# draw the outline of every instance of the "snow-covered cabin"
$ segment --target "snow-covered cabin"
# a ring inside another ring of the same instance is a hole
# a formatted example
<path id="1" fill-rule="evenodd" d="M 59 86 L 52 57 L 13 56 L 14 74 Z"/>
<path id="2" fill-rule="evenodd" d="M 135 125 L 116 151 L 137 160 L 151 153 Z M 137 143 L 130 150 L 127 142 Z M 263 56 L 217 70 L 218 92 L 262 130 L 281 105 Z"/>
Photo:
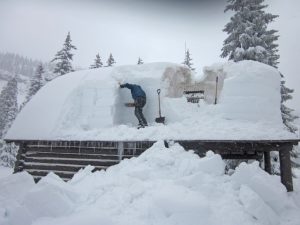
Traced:
<path id="1" fill-rule="evenodd" d="M 18 160 L 22 165 L 17 164 L 17 170 L 25 169 L 38 178 L 52 171 L 67 179 L 71 178 L 76 171 L 86 165 L 91 164 L 101 169 L 117 163 L 122 159 L 138 155 L 158 140 L 175 140 L 188 149 L 196 150 L 200 155 L 209 150 L 213 150 L 224 157 L 255 158 L 262 157 L 263 152 L 269 166 L 269 155 L 270 149 L 284 152 L 283 159 L 287 160 L 283 167 L 282 176 L 288 178 L 284 182 L 287 186 L 292 191 L 289 155 L 289 151 L 286 146 L 290 147 L 297 142 L 295 136 L 286 129 L 282 121 L 280 107 L 281 102 L 280 87 L 280 74 L 275 68 L 253 61 L 243 61 L 238 63 L 223 63 L 204 68 L 202 77 L 195 77 L 188 68 L 181 65 L 169 63 L 155 63 L 129 66 L 109 67 L 73 72 L 57 78 L 46 84 L 28 103 L 19 114 L 6 136 L 7 140 L 21 143 Z M 142 129 L 136 129 L 137 121 L 133 112 L 133 108 L 128 108 L 123 104 L 133 101 L 129 90 L 119 88 L 118 82 L 140 84 L 147 94 L 147 103 L 143 111 L 150 127 Z M 196 104 L 189 103 L 184 94 L 185 89 L 193 87 L 204 90 L 204 100 Z M 157 89 L 161 89 L 161 100 L 162 114 L 166 119 L 166 125 L 155 123 L 155 119 L 158 115 L 158 102 Z M 241 151 L 239 155 L 233 155 L 232 150 Z M 104 158 L 103 154 L 111 154 L 110 159 Z M 213 104 L 217 98 L 217 104 Z"/>

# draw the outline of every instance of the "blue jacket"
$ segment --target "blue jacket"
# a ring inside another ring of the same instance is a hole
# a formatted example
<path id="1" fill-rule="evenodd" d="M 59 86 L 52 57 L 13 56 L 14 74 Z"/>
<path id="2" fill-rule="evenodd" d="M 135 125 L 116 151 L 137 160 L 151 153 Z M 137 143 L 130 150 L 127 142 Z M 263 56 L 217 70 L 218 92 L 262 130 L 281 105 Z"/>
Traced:
<path id="1" fill-rule="evenodd" d="M 133 99 L 135 100 L 139 97 L 146 97 L 146 95 L 142 88 L 138 85 L 126 83 L 127 84 L 123 84 L 119 86 L 122 88 L 124 88 L 125 87 L 131 90 L 131 94 Z"/>

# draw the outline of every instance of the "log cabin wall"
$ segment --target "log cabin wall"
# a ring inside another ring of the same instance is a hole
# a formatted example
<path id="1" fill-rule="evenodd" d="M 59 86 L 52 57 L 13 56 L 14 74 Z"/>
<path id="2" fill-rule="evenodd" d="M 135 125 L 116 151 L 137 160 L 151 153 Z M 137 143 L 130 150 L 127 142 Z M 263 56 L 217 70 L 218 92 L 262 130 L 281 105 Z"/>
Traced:
<path id="1" fill-rule="evenodd" d="M 50 172 L 53 172 L 66 181 L 70 180 L 76 172 L 88 165 L 94 166 L 96 170 L 106 169 L 110 166 L 117 164 L 124 159 L 138 156 L 153 145 L 156 141 L 53 141 L 5 140 L 8 142 L 14 142 L 20 146 L 17 157 L 17 161 L 15 165 L 15 172 L 26 171 L 32 175 L 36 181 Z M 187 150 L 192 150 L 202 158 L 207 151 L 211 150 L 221 155 L 223 159 L 251 159 L 260 160 L 264 159 L 265 170 L 270 173 L 271 164 L 270 159 L 270 151 L 279 151 L 281 174 L 281 181 L 286 187 L 288 191 L 292 191 L 293 187 L 291 166 L 290 153 L 294 145 L 298 145 L 299 139 L 295 140 L 179 140 L 165 141 L 166 148 L 177 142 Z"/>

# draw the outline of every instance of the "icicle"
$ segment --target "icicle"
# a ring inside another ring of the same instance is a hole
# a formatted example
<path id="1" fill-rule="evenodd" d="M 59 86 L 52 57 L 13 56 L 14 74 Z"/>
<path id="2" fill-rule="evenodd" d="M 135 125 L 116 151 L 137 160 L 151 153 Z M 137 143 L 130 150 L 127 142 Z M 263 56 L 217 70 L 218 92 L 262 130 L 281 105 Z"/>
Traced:
<path id="1" fill-rule="evenodd" d="M 118 142 L 118 155 L 119 161 L 121 161 L 123 156 L 124 148 L 124 143 L 122 142 Z"/>

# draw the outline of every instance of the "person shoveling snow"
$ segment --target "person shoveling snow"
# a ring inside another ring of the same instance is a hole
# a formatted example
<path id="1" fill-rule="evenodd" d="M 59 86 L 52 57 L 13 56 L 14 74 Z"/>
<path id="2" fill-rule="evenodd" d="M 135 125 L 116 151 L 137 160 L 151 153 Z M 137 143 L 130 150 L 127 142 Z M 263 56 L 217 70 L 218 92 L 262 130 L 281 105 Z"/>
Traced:
<path id="1" fill-rule="evenodd" d="M 146 103 L 146 94 L 143 89 L 139 85 L 126 83 L 124 84 L 120 84 L 119 82 L 120 88 L 125 88 L 125 87 L 131 90 L 131 94 L 133 99 L 134 99 L 134 103 L 132 104 L 126 104 L 127 106 L 131 106 L 131 105 L 135 107 L 135 115 L 137 118 L 139 122 L 138 129 L 141 128 L 145 128 L 143 127 L 148 126 L 147 122 L 143 114 L 142 110 Z"/>

